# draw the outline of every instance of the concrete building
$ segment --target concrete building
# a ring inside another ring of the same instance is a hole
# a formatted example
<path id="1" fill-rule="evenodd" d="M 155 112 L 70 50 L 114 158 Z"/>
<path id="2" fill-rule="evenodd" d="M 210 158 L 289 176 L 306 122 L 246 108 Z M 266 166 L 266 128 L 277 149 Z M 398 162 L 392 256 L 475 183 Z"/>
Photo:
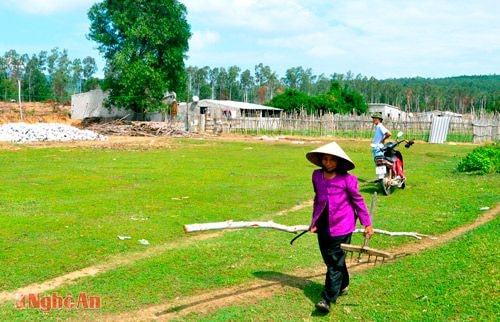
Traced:
<path id="1" fill-rule="evenodd" d="M 279 123 L 282 109 L 256 104 L 225 100 L 218 100 L 205 99 L 190 103 L 188 109 L 186 102 L 179 103 L 177 121 L 185 121 L 188 128 L 203 131 L 209 131 L 213 128 L 222 128 L 226 127 L 239 128 L 250 128 L 271 129 L 276 128 Z"/>
<path id="2" fill-rule="evenodd" d="M 403 121 L 407 118 L 407 113 L 403 111 L 398 107 L 383 103 L 368 103 L 368 112 L 371 114 L 377 112 L 381 112 L 385 120 L 389 119 L 395 121 Z"/>
<path id="3" fill-rule="evenodd" d="M 130 119 L 133 117 L 133 112 L 122 109 L 115 108 L 107 109 L 104 105 L 104 100 L 108 97 L 108 93 L 104 92 L 100 89 L 96 89 L 88 92 L 71 95 L 71 118 L 81 120 L 88 117 L 117 118 L 122 118 L 124 117 Z"/>

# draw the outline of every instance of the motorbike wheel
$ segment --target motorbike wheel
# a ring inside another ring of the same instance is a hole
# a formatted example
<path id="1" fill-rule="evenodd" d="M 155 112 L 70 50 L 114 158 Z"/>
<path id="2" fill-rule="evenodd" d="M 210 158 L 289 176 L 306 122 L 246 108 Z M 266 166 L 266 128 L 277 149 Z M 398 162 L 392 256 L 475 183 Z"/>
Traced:
<path id="1" fill-rule="evenodd" d="M 392 192 L 393 186 L 391 185 L 392 177 L 392 170 L 389 170 L 389 168 L 384 177 L 385 178 L 380 179 L 379 182 L 382 188 L 383 194 L 386 195 L 390 195 Z"/>

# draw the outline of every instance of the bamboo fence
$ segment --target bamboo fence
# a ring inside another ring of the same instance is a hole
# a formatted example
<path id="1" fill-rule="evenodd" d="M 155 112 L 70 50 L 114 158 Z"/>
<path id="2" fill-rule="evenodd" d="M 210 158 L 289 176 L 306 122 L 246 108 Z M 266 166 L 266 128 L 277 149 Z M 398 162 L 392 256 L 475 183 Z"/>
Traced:
<path id="1" fill-rule="evenodd" d="M 218 121 L 222 132 L 231 133 L 260 134 L 291 135 L 344 137 L 351 138 L 371 138 L 373 134 L 373 121 L 369 115 L 342 115 L 330 113 L 319 115 L 310 115 L 304 112 L 297 112 L 293 113 L 284 113 L 278 118 L 243 117 L 239 119 Z M 464 118 L 460 117 L 450 117 L 446 138 L 446 142 L 478 142 L 499 141 L 499 115 L 489 115 Z M 415 115 L 410 118 L 395 120 L 389 119 L 384 120 L 384 125 L 394 134 L 400 131 L 405 132 L 405 137 L 425 141 L 429 141 L 432 123 L 432 117 Z"/>

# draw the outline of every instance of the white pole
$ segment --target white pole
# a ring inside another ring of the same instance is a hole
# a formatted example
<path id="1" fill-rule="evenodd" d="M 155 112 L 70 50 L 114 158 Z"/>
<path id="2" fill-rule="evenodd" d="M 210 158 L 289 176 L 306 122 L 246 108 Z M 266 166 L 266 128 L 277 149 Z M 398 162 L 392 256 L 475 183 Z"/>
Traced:
<path id="1" fill-rule="evenodd" d="M 18 79 L 18 98 L 20 113 L 20 117 L 22 121 L 24 120 L 22 107 L 21 100 L 21 80 Z"/>

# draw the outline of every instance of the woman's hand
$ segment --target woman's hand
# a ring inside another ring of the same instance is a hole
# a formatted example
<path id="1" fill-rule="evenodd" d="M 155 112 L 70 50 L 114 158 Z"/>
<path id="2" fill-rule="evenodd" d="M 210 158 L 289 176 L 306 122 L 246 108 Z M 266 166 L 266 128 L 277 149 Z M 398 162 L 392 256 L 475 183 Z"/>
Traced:
<path id="1" fill-rule="evenodd" d="M 369 225 L 371 226 L 366 226 L 364 232 L 364 237 L 366 237 L 370 238 L 374 235 L 374 231 L 373 226 Z"/>

